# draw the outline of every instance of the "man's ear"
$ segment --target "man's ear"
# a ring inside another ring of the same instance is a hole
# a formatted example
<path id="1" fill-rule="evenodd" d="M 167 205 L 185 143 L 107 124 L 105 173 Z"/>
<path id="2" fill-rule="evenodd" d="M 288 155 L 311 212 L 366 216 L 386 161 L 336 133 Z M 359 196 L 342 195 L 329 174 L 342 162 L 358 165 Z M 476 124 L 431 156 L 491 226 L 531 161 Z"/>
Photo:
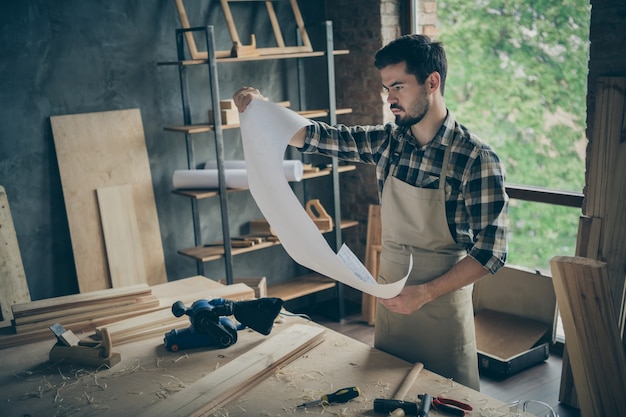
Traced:
<path id="1" fill-rule="evenodd" d="M 434 71 L 428 76 L 426 80 L 426 84 L 429 90 L 433 91 L 437 90 L 440 86 L 441 79 L 440 74 L 436 71 Z"/>

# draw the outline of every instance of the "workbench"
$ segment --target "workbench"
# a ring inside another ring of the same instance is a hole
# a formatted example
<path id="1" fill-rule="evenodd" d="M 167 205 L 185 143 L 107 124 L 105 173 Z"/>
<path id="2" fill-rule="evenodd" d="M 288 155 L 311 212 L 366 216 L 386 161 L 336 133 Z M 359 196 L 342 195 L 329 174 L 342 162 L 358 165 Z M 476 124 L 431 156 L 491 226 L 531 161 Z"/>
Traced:
<path id="1" fill-rule="evenodd" d="M 24 416 L 134 416 L 156 404 L 164 402 L 196 381 L 208 375 L 293 324 L 320 326 L 299 317 L 285 317 L 282 323 L 277 323 L 268 337 L 249 330 L 240 330 L 237 344 L 224 349 L 196 349 L 174 352 L 165 349 L 162 336 L 112 347 L 114 352 L 120 352 L 122 361 L 110 369 L 97 370 L 67 365 L 52 364 L 48 360 L 48 354 L 55 340 L 52 334 L 50 340 L 4 349 L 0 353 L 0 382 L 3 417 Z M 375 398 L 391 398 L 411 368 L 411 364 L 326 328 L 323 342 L 270 374 L 267 378 L 243 391 L 239 396 L 210 416 L 289 416 L 306 415 L 375 416 L 373 402 Z M 487 416 L 503 403 L 424 369 L 404 400 L 415 402 L 418 394 L 428 393 L 434 396 L 440 395 L 470 403 L 474 409 L 468 416 Z M 361 395 L 347 403 L 296 410 L 297 405 L 341 388 L 355 385 L 361 389 Z M 445 415 L 432 410 L 430 416 Z"/>

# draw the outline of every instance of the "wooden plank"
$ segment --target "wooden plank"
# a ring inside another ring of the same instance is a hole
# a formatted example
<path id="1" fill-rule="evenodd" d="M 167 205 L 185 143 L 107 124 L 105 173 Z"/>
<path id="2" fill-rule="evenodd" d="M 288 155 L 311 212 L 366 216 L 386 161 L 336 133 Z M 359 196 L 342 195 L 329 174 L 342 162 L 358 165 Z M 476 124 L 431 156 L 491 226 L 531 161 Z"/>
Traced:
<path id="1" fill-rule="evenodd" d="M 380 205 L 369 205 L 365 255 L 365 266 L 374 278 L 378 278 L 380 254 L 382 250 L 382 231 Z M 375 325 L 376 307 L 377 302 L 376 297 L 369 294 L 362 293 L 362 305 L 361 318 L 370 325 Z"/>
<path id="2" fill-rule="evenodd" d="M 138 416 L 143 417 L 196 416 L 208 415 L 223 406 L 267 377 L 276 369 L 294 360 L 323 341 L 325 330 L 318 327 L 295 324 L 271 336 L 259 345 L 189 386 L 166 400 L 148 408 Z"/>
<path id="3" fill-rule="evenodd" d="M 610 285 L 605 263 L 596 260 L 580 257 L 567 257 L 562 256 L 553 258 L 550 262 L 556 293 L 564 328 L 572 372 L 582 416 L 626 416 L 626 398 L 623 394 L 623 390 L 626 385 L 626 362 L 619 333 L 617 318 L 612 302 Z"/>
<path id="4" fill-rule="evenodd" d="M 24 303 L 30 301 L 30 294 L 23 266 L 20 250 L 7 196 L 4 186 L 0 186 L 0 327 L 6 327 L 10 325 L 13 318 L 11 306 L 17 303 Z"/>
<path id="5" fill-rule="evenodd" d="M 234 278 L 233 283 L 243 283 L 253 289 L 255 294 L 255 298 L 263 298 L 268 296 L 267 281 L 266 277 L 262 276 L 263 277 L 238 278 Z M 222 279 L 223 280 L 218 281 L 226 286 L 226 281 Z"/>
<path id="6" fill-rule="evenodd" d="M 17 327 L 27 324 L 35 323 L 49 320 L 62 321 L 66 317 L 83 314 L 97 314 L 104 309 L 117 308 L 128 306 L 131 306 L 137 303 L 137 297 L 123 297 L 121 300 L 115 299 L 105 303 L 101 302 L 69 308 L 61 308 L 48 312 L 23 316 L 14 319 L 14 325 Z"/>
<path id="7" fill-rule="evenodd" d="M 138 296 L 148 295 L 153 292 L 147 284 L 139 284 L 117 289 L 108 289 L 79 294 L 74 294 L 33 301 L 26 303 L 14 304 L 12 307 L 13 316 L 20 317 L 71 308 L 99 303 L 107 303 L 114 299 L 118 300 L 128 297 L 134 298 Z"/>
<path id="8" fill-rule="evenodd" d="M 206 293 L 208 289 L 221 288 L 225 285 L 204 276 L 198 275 L 194 276 L 175 280 L 165 283 L 151 286 L 152 294 L 160 300 L 162 306 L 170 306 L 182 296 L 189 294 L 199 294 Z"/>
<path id="9" fill-rule="evenodd" d="M 133 187 L 135 209 L 142 215 L 137 218 L 145 262 L 145 272 L 150 285 L 166 282 L 165 264 L 152 181 L 141 116 L 139 109 L 124 110 L 50 117 L 61 178 L 80 292 L 86 292 L 111 288 L 104 243 L 95 189 L 130 183 Z"/>
<path id="10" fill-rule="evenodd" d="M 138 297 L 133 303 L 118 305 L 114 304 L 110 305 L 103 305 L 100 309 L 96 310 L 73 312 L 65 314 L 60 314 L 56 317 L 47 318 L 43 318 L 33 322 L 14 326 L 17 333 L 25 333 L 47 328 L 57 322 L 62 323 L 66 328 L 80 330 L 88 329 L 96 326 L 89 323 L 104 323 L 107 318 L 143 314 L 160 308 L 159 300 L 152 296 Z"/>
<path id="11" fill-rule="evenodd" d="M 144 264 L 144 259 L 134 202 L 132 186 L 128 183 L 124 185 L 100 188 L 96 189 L 100 217 L 105 243 L 108 266 L 110 272 L 111 284 L 113 288 L 143 283 L 147 282 Z"/>
<path id="12" fill-rule="evenodd" d="M 623 268 L 626 263 L 626 243 L 623 237 L 626 231 L 626 166 L 623 162 L 626 158 L 626 144 L 623 133 L 626 129 L 626 77 L 600 77 L 596 88 L 595 107 L 590 148 L 588 159 L 586 204 L 584 214 L 590 217 L 599 217 L 602 223 L 598 259 L 606 260 L 611 286 L 615 310 L 623 310 L 621 305 L 623 297 L 626 277 Z"/>

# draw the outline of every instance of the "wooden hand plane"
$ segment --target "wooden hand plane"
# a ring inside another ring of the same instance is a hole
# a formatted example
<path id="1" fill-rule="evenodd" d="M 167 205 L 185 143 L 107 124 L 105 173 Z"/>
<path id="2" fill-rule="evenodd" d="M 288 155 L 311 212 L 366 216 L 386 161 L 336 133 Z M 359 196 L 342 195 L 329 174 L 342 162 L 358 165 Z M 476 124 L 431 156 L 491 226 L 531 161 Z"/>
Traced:
<path id="1" fill-rule="evenodd" d="M 70 330 L 66 330 L 61 324 L 57 323 L 49 327 L 57 338 L 57 342 L 50 351 L 49 358 L 51 362 L 63 362 L 61 363 L 98 367 L 104 365 L 109 367 L 113 366 L 121 361 L 121 354 L 112 351 L 112 343 L 106 327 L 99 331 L 100 340 L 84 339 L 79 338 Z"/>

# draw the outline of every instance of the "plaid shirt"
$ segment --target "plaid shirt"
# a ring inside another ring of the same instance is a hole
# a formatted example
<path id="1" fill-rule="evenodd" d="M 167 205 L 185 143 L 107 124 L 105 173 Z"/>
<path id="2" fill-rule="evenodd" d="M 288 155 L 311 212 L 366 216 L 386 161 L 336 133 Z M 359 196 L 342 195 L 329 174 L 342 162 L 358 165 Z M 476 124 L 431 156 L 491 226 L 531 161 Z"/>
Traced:
<path id="1" fill-rule="evenodd" d="M 416 187 L 438 189 L 445 147 L 452 146 L 445 185 L 447 222 L 454 241 L 464 246 L 468 254 L 493 274 L 505 263 L 507 250 L 507 223 L 508 197 L 505 190 L 505 173 L 498 157 L 490 147 L 482 142 L 448 114 L 444 122 L 433 140 L 421 148 L 409 129 L 400 127 L 392 123 L 375 126 L 351 126 L 339 125 L 332 127 L 322 122 L 316 122 L 308 127 L 305 144 L 301 151 L 307 153 L 319 153 L 338 158 L 345 161 L 376 164 L 379 198 L 381 198 L 384 183 L 392 165 L 396 165 L 393 176 Z"/>

